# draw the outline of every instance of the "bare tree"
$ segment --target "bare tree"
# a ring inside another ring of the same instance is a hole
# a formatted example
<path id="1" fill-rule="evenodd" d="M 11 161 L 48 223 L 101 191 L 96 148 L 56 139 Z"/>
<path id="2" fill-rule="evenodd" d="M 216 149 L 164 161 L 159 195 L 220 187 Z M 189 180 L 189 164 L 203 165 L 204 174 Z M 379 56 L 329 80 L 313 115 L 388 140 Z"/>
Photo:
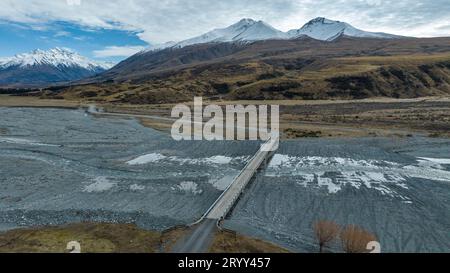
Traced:
<path id="1" fill-rule="evenodd" d="M 354 225 L 349 225 L 342 230 L 340 236 L 342 246 L 343 250 L 347 253 L 364 253 L 368 252 L 367 247 L 368 243 L 372 241 L 377 241 L 376 236 L 361 228 Z"/>
<path id="2" fill-rule="evenodd" d="M 323 251 L 323 248 L 327 246 L 327 245 L 338 237 L 340 228 L 339 227 L 336 223 L 329 221 L 319 221 L 314 224 L 314 230 L 319 246 L 320 253 L 324 252 Z"/>

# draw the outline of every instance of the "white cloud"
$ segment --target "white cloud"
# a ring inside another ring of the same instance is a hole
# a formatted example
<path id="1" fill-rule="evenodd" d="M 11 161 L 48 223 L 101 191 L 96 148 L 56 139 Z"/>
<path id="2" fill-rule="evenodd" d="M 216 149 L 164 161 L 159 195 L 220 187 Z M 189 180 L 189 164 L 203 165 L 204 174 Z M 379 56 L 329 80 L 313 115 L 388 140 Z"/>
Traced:
<path id="1" fill-rule="evenodd" d="M 64 31 L 57 31 L 54 36 L 57 37 L 67 37 L 71 36 L 70 32 Z"/>
<path id="2" fill-rule="evenodd" d="M 135 54 L 140 51 L 144 50 L 146 48 L 142 46 L 108 46 L 103 49 L 94 51 L 93 53 L 95 57 L 99 58 L 116 57 L 128 57 Z"/>
<path id="3" fill-rule="evenodd" d="M 139 37 L 143 40 L 152 44 L 175 40 L 181 40 L 195 36 L 212 29 L 229 25 L 244 17 L 248 17 L 265 21 L 284 31 L 300 27 L 308 20 L 318 16 L 349 22 L 357 27 L 372 31 L 384 31 L 402 35 L 423 36 L 450 35 L 449 30 L 442 27 L 450 24 L 450 6 L 448 0 L 400 0 L 392 1 L 370 0 L 229 0 L 225 1 L 207 0 L 131 0 L 127 1 L 119 0 L 89 0 L 81 1 L 81 5 L 69 5 L 63 0 L 1 0 L 0 5 L 0 20 L 24 23 L 35 26 L 41 26 L 53 21 L 67 21 L 91 28 L 105 28 L 139 32 Z"/>

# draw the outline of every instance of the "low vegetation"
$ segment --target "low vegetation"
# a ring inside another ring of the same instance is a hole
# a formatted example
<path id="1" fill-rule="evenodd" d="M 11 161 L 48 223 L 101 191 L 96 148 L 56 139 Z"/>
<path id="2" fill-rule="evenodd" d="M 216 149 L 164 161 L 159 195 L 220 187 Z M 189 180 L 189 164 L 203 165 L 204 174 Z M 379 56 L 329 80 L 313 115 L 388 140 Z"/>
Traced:
<path id="1" fill-rule="evenodd" d="M 286 138 L 290 139 L 291 137 L 292 139 L 299 138 L 317 138 L 322 136 L 322 132 L 320 131 L 298 130 L 300 129 L 298 129 L 289 128 L 284 131 Z"/>
<path id="2" fill-rule="evenodd" d="M 340 228 L 336 223 L 329 221 L 320 221 L 314 224 L 314 229 L 315 235 L 319 245 L 319 250 L 322 254 L 324 247 L 328 247 L 330 243 L 334 241 L 338 237 Z"/>
<path id="3" fill-rule="evenodd" d="M 369 242 L 375 241 L 377 240 L 375 236 L 369 232 L 361 228 L 354 225 L 350 225 L 344 228 L 343 228 L 340 234 L 342 249 L 347 253 L 363 253 L 368 252 L 367 247 Z"/>
<path id="4" fill-rule="evenodd" d="M 7 232 L 0 233 L 0 253 L 70 253 L 66 246 L 70 242 L 75 241 L 80 243 L 82 253 L 143 253 L 170 252 L 175 243 L 181 238 L 187 234 L 187 229 L 180 227 L 176 227 L 162 232 L 143 230 L 132 224 L 87 223 L 79 223 L 64 226 L 52 227 L 44 227 L 12 230 Z M 210 251 L 219 253 L 226 252 L 249 253 L 257 253 L 288 252 L 285 249 L 263 241 L 237 234 L 234 232 L 219 232 L 215 238 Z"/>
<path id="5" fill-rule="evenodd" d="M 368 253 L 369 251 L 367 248 L 369 243 L 377 240 L 376 236 L 362 228 L 355 225 L 350 225 L 341 227 L 334 222 L 321 220 L 313 224 L 313 228 L 319 248 L 320 253 L 324 252 L 324 248 L 330 248 L 331 244 L 339 239 L 342 250 L 346 253 Z"/>
<path id="6" fill-rule="evenodd" d="M 0 252 L 15 253 L 68 253 L 67 244 L 72 241 L 78 241 L 81 245 L 81 252 L 86 253 L 125 253 L 129 252 L 138 253 L 149 253 L 159 251 L 162 246 L 162 234 L 158 232 L 146 231 L 140 229 L 133 225 L 121 224 L 104 224 L 82 223 L 59 227 L 52 227 L 15 230 L 0 234 Z"/>
<path id="7" fill-rule="evenodd" d="M 220 231 L 216 236 L 210 249 L 210 252 L 215 253 L 287 253 L 287 250 L 273 244 L 256 239 L 240 235 L 234 232 L 226 231 Z"/>

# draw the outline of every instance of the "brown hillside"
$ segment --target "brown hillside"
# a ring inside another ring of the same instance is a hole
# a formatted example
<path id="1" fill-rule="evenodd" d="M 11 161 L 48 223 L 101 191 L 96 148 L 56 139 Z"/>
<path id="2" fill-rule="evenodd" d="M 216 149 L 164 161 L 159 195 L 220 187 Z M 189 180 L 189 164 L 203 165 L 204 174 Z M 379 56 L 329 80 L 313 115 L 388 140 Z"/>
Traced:
<path id="1" fill-rule="evenodd" d="M 54 88 L 45 92 L 46 96 L 63 96 L 67 98 L 85 98 L 132 103 L 155 103 L 189 101 L 195 94 L 217 99 L 326 99 L 331 98 L 356 99 L 380 96 L 399 98 L 409 98 L 422 96 L 450 94 L 450 38 L 414 39 L 367 39 L 342 37 L 333 42 L 324 42 L 306 38 L 295 40 L 278 40 L 262 41 L 249 44 L 207 44 L 190 46 L 180 49 L 168 49 L 156 52 L 141 53 L 126 60 L 111 70 L 97 77 L 70 87 Z"/>

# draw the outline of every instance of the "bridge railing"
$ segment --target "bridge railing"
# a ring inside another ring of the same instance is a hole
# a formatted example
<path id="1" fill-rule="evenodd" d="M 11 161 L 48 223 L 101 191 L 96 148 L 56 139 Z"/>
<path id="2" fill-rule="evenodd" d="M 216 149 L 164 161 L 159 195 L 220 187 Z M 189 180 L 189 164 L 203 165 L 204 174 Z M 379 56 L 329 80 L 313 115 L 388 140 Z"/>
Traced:
<path id="1" fill-rule="evenodd" d="M 228 187 L 226 191 L 224 191 L 217 201 L 218 203 L 220 200 L 227 192 L 233 185 L 236 180 L 241 176 L 245 175 L 249 175 L 249 177 L 245 179 L 245 182 L 241 185 L 240 185 L 238 190 L 229 203 L 220 219 L 222 219 L 226 217 L 226 216 L 230 211 L 231 210 L 242 193 L 242 192 L 247 186 L 259 168 L 262 162 L 267 158 L 263 158 L 261 163 L 257 166 L 254 168 L 250 168 L 250 165 L 253 164 L 253 160 L 255 160 L 261 153 L 265 153 L 270 154 L 269 152 L 265 151 L 263 151 L 263 146 L 260 147 L 260 148 L 255 154 L 252 158 L 241 171 L 239 174 Z M 265 143 L 271 143 L 272 139 L 273 138 L 269 138 L 269 140 Z M 245 173 L 247 172 L 251 172 L 251 174 Z M 212 210 L 214 206 L 210 209 Z"/>
<path id="2" fill-rule="evenodd" d="M 232 181 L 215 201 L 201 217 L 201 218 L 194 222 L 188 225 L 189 226 L 193 226 L 198 224 L 203 221 L 214 208 L 222 199 L 224 196 L 229 190 L 233 185 L 236 180 L 249 168 L 249 166 L 262 150 L 262 144 L 261 146 L 256 153 L 252 156 L 243 169 L 241 169 L 239 173 L 234 177 Z M 227 212 L 225 215 L 228 213 L 231 208 L 227 208 Z M 270 137 L 269 140 L 265 143 L 270 143 L 271 139 Z M 235 201 L 232 203 L 233 205 L 236 200 L 232 200 Z M 239 190 L 242 191 L 242 189 Z"/>

